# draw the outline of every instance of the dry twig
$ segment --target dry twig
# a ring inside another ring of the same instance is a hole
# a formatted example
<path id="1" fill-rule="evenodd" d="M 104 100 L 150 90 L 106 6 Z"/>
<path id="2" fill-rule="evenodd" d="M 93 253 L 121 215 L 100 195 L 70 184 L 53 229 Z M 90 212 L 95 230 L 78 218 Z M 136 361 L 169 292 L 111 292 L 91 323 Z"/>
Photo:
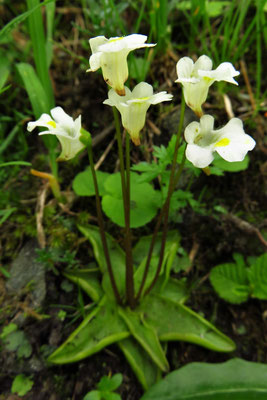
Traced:
<path id="1" fill-rule="evenodd" d="M 42 249 L 44 249 L 46 245 L 46 241 L 44 229 L 42 224 L 43 216 L 44 209 L 47 192 L 48 189 L 50 185 L 49 182 L 46 182 L 43 188 L 38 192 L 36 208 L 36 215 L 37 235 L 37 239 L 39 244 Z"/>
<path id="2" fill-rule="evenodd" d="M 98 169 L 104 161 L 108 154 L 112 148 L 115 141 L 115 138 L 113 138 L 99 159 L 95 165 L 95 170 L 99 170 Z"/>
<path id="3" fill-rule="evenodd" d="M 247 89 L 250 99 L 251 105 L 254 112 L 256 109 L 256 104 L 254 96 L 250 82 L 247 71 L 246 65 L 243 59 L 242 61 L 241 59 L 240 64 L 241 68 L 244 78 Z"/>
<path id="4" fill-rule="evenodd" d="M 249 223 L 232 214 L 228 214 L 222 217 L 226 221 L 228 221 L 235 224 L 239 229 L 249 234 L 256 234 L 256 235 L 264 246 L 267 248 L 267 242 L 262 235 L 258 228 L 255 227 Z"/>
<path id="5" fill-rule="evenodd" d="M 232 104 L 230 99 L 228 95 L 226 94 L 223 95 L 223 96 L 225 107 L 225 109 L 229 119 L 235 118 L 233 117 L 235 116 L 232 108 Z"/>

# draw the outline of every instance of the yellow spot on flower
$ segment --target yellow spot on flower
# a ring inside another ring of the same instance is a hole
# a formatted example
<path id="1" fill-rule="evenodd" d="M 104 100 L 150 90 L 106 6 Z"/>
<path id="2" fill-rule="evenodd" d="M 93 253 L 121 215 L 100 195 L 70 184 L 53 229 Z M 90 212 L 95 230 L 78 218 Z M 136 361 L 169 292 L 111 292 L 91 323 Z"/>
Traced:
<path id="1" fill-rule="evenodd" d="M 228 138 L 224 138 L 222 139 L 214 145 L 217 147 L 224 147 L 229 145 L 230 141 Z"/>
<path id="2" fill-rule="evenodd" d="M 51 120 L 51 122 L 50 120 L 47 124 L 53 127 L 54 128 L 56 128 L 56 123 L 55 122 Z"/>
<path id="3" fill-rule="evenodd" d="M 111 43 L 119 41 L 123 39 L 125 37 L 121 37 L 117 38 L 109 40 L 109 43 Z"/>
<path id="4" fill-rule="evenodd" d="M 138 100 L 140 100 L 144 101 L 149 99 L 149 97 L 141 97 L 143 98 L 138 98 Z"/>

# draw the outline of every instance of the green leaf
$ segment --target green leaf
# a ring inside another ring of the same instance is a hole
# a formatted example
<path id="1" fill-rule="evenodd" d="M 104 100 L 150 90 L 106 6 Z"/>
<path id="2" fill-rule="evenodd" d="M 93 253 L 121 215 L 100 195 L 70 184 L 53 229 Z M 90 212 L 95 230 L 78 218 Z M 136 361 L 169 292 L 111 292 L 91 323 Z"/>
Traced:
<path id="1" fill-rule="evenodd" d="M 33 68 L 30 64 L 22 63 L 18 63 L 17 68 L 22 79 L 26 90 L 30 100 L 34 114 L 37 120 L 41 115 L 43 113 L 48 113 L 50 110 L 50 103 L 45 91 L 40 81 Z M 43 138 L 44 142 L 48 149 L 55 148 L 58 143 L 57 138 L 53 135 L 44 135 Z"/>
<path id="2" fill-rule="evenodd" d="M 147 256 L 149 249 L 152 237 L 152 235 L 148 235 L 146 236 L 142 236 L 138 241 L 135 246 L 133 250 L 133 257 L 134 261 L 137 265 L 141 263 Z M 181 238 L 179 232 L 176 230 L 170 230 L 167 235 L 165 250 L 165 258 L 167 258 L 170 252 L 170 248 L 171 248 L 173 244 L 179 244 Z M 153 252 L 154 255 L 158 257 L 160 253 L 160 251 L 162 240 L 162 233 L 160 232 L 157 236 L 154 247 Z"/>
<path id="3" fill-rule="evenodd" d="M 168 362 L 166 358 L 163 350 L 158 339 L 155 329 L 145 322 L 143 317 L 142 317 L 141 313 L 133 312 L 131 310 L 119 308 L 119 313 L 125 322 L 133 336 L 148 354 L 158 367 L 164 372 L 168 371 L 169 367 Z"/>
<path id="4" fill-rule="evenodd" d="M 176 136 L 174 135 L 173 135 L 169 143 L 168 147 L 167 149 L 164 145 L 158 146 L 153 146 L 153 156 L 160 160 L 162 163 L 171 164 L 174 151 L 175 144 L 176 140 Z"/>
<path id="5" fill-rule="evenodd" d="M 267 253 L 266 253 L 261 256 L 257 258 L 256 262 L 249 268 L 248 272 L 248 276 L 252 289 L 252 296 L 263 300 L 267 300 Z"/>
<path id="6" fill-rule="evenodd" d="M 33 165 L 29 162 L 21 161 L 9 161 L 11 162 L 2 163 L 1 162 L 0 167 L 13 166 L 18 165 L 29 166 Z"/>
<path id="7" fill-rule="evenodd" d="M 69 337 L 48 359 L 49 362 L 56 364 L 63 364 L 81 360 L 101 350 L 108 345 L 126 338 L 129 336 L 129 332 L 125 324 L 118 314 L 115 303 L 113 306 L 113 304 L 104 300 L 101 305 L 93 310 L 84 320 L 80 325 Z"/>
<path id="8" fill-rule="evenodd" d="M 117 389 L 121 384 L 123 380 L 123 378 L 122 374 L 118 373 L 111 377 L 105 376 L 103 376 L 97 386 L 100 391 L 113 391 Z"/>
<path id="9" fill-rule="evenodd" d="M 249 158 L 247 154 L 243 161 L 237 162 L 229 162 L 225 160 L 220 157 L 217 158 L 217 156 L 213 161 L 213 165 L 218 168 L 219 168 L 223 171 L 230 172 L 237 172 L 242 171 L 247 169 L 249 164 Z"/>
<path id="10" fill-rule="evenodd" d="M 229 1 L 225 1 L 221 0 L 219 1 L 209 1 L 208 5 L 205 10 L 209 16 L 210 17 L 217 17 L 223 15 L 224 11 L 224 9 L 228 6 L 230 6 L 231 2 Z"/>
<path id="11" fill-rule="evenodd" d="M 8 59 L 9 58 L 4 57 L 4 55 L 1 51 L 0 56 L 0 90 L 1 90 L 5 83 L 9 75 L 10 71 L 10 63 Z"/>
<path id="12" fill-rule="evenodd" d="M 94 196 L 95 192 L 93 180 L 91 171 L 92 170 L 88 169 L 76 175 L 73 182 L 73 189 L 75 193 L 79 196 Z M 99 171 L 97 169 L 96 174 L 98 185 L 99 192 L 100 196 L 103 196 L 106 192 L 105 187 L 104 189 L 104 184 L 107 178 L 110 174 L 105 172 Z"/>
<path id="13" fill-rule="evenodd" d="M 29 15 L 28 20 L 28 29 L 31 39 L 33 51 L 33 55 L 36 69 L 38 77 L 45 91 L 48 100 L 49 106 L 49 110 L 54 107 L 55 101 L 48 67 L 49 63 L 46 57 L 46 42 L 44 30 L 42 13 L 39 7 L 34 12 Z M 39 4 L 39 0 L 26 0 L 27 6 L 29 10 Z"/>
<path id="14" fill-rule="evenodd" d="M 159 278 L 155 286 L 155 288 L 154 292 L 158 293 L 163 297 L 173 301 L 178 302 L 182 304 L 185 302 L 188 297 L 189 293 L 186 283 L 177 279 L 173 278 L 169 278 L 166 284 L 163 285 L 162 278 Z"/>
<path id="15" fill-rule="evenodd" d="M 6 86 L 1 88 L 0 91 L 0 95 L 11 88 L 12 85 L 10 84 Z"/>
<path id="16" fill-rule="evenodd" d="M 158 256 L 152 255 L 147 275 L 143 290 L 143 294 L 152 282 L 155 276 L 157 270 L 158 264 L 159 259 Z M 143 277 L 146 264 L 146 261 L 147 257 L 145 257 L 142 261 L 138 267 L 138 268 L 134 274 L 134 286 L 136 289 L 136 291 L 138 291 L 140 287 Z M 162 275 L 163 270 L 162 268 L 161 273 Z"/>
<path id="17" fill-rule="evenodd" d="M 32 349 L 31 345 L 24 332 L 15 328 L 17 326 L 12 324 L 11 327 L 2 333 L 1 337 L 5 344 L 5 348 L 9 351 L 16 351 L 18 358 L 23 358 L 21 357 L 27 358 L 31 355 L 32 351 Z"/>
<path id="18" fill-rule="evenodd" d="M 131 367 L 138 379 L 145 391 L 149 388 L 149 387 L 160 379 L 161 375 L 160 369 L 156 365 L 151 359 L 145 350 L 139 345 L 137 341 L 130 337 L 119 342 L 118 341 L 118 345 L 124 354 Z"/>
<path id="19" fill-rule="evenodd" d="M 12 332 L 17 331 L 18 327 L 16 324 L 12 323 L 8 324 L 7 326 L 3 327 L 2 333 L 0 334 L 0 338 L 3 340 L 5 340 L 6 337 L 12 333 Z"/>
<path id="20" fill-rule="evenodd" d="M 23 374 L 21 374 L 16 376 L 12 384 L 11 391 L 12 393 L 16 393 L 20 396 L 23 396 L 28 393 L 31 389 L 34 383 L 31 379 Z"/>
<path id="21" fill-rule="evenodd" d="M 210 280 L 213 287 L 220 297 L 231 303 L 235 304 L 239 304 L 247 300 L 249 296 L 251 291 L 247 275 L 247 268 L 241 264 L 227 263 L 216 266 L 212 269 L 210 273 Z"/>
<path id="22" fill-rule="evenodd" d="M 101 392 L 101 393 L 103 400 L 121 400 L 121 396 L 117 393 L 109 392 Z"/>
<path id="23" fill-rule="evenodd" d="M 233 253 L 233 255 L 232 255 L 234 260 L 236 263 L 236 264 L 240 266 L 240 268 L 245 267 L 246 267 L 246 265 L 243 255 L 239 253 Z"/>
<path id="24" fill-rule="evenodd" d="M 103 296 L 103 291 L 99 282 L 100 275 L 98 272 L 87 270 L 74 270 L 72 271 L 66 271 L 64 272 L 64 276 L 66 277 L 83 289 L 92 299 L 93 301 L 98 302 Z"/>
<path id="25" fill-rule="evenodd" d="M 150 182 L 156 178 L 157 176 L 161 174 L 162 170 L 162 166 L 152 161 L 151 163 L 145 162 L 140 162 L 130 168 L 134 171 L 138 171 L 142 173 L 141 174 L 138 179 L 140 183 L 145 182 Z"/>
<path id="26" fill-rule="evenodd" d="M 150 66 L 150 62 L 146 59 L 132 55 L 132 57 L 130 59 L 130 66 L 129 64 L 130 76 L 134 79 L 135 79 L 139 82 L 143 81 L 145 78 L 148 72 Z"/>
<path id="27" fill-rule="evenodd" d="M 39 118 L 42 113 L 46 112 L 46 113 L 50 111 L 50 104 L 43 86 L 35 72 L 34 68 L 29 64 L 25 63 L 18 63 L 17 66 L 18 71 L 23 81 L 26 90 L 30 99 L 34 114 L 36 118 Z"/>
<path id="28" fill-rule="evenodd" d="M 84 400 L 102 400 L 101 393 L 101 392 L 97 390 L 92 390 L 94 391 L 90 391 L 83 399 Z"/>
<path id="29" fill-rule="evenodd" d="M 45 5 L 51 2 L 53 2 L 56 0 L 46 0 L 43 2 L 38 4 L 31 9 L 19 15 L 12 20 L 1 29 L 0 34 L 0 40 L 7 35 L 13 29 L 20 23 L 22 22 L 32 14 L 32 13 L 40 8 Z"/>
<path id="30" fill-rule="evenodd" d="M 134 275 L 135 285 L 136 288 L 140 287 L 146 263 L 148 253 L 152 237 L 151 235 L 141 237 L 135 246 L 133 250 L 133 259 L 135 264 L 139 265 Z M 180 240 L 180 236 L 178 232 L 173 230 L 168 232 L 166 241 L 163 261 L 162 265 L 161 274 L 164 274 L 165 278 L 162 284 L 166 283 L 169 277 L 170 272 L 179 246 Z M 154 278 L 158 265 L 159 258 L 161 245 L 162 241 L 162 233 L 159 233 L 157 236 L 154 247 L 149 269 L 145 285 L 144 290 L 148 287 Z"/>
<path id="31" fill-rule="evenodd" d="M 30 343 L 26 337 L 25 335 L 23 339 L 23 340 L 17 350 L 17 355 L 19 359 L 22 358 L 26 358 L 30 357 L 30 356 L 32 352 L 32 347 Z"/>
<path id="32" fill-rule="evenodd" d="M 179 189 L 173 193 L 171 200 L 170 207 L 171 212 L 176 212 L 176 214 L 178 210 L 185 207 L 189 203 L 190 205 L 190 200 L 192 200 L 193 196 L 194 195 L 190 192 Z M 167 187 L 165 187 L 166 191 L 166 198 L 167 196 Z"/>
<path id="33" fill-rule="evenodd" d="M 56 7 L 56 0 L 51 3 L 46 5 L 46 50 L 47 68 L 49 68 L 50 67 L 53 55 L 53 40 L 54 22 Z"/>
<path id="34" fill-rule="evenodd" d="M 5 267 L 1 266 L 0 267 L 0 273 L 6 278 L 10 278 L 11 276 L 11 275 L 7 270 Z M 1 224 L 2 223 L 4 222 L 2 221 L 4 220 L 0 219 L 0 226 Z M 0 214 L 1 216 L 1 211 Z M 1 334 L 0 336 L 1 338 Z"/>
<path id="35" fill-rule="evenodd" d="M 180 254 L 176 256 L 172 267 L 172 271 L 176 273 L 178 273 L 181 271 L 186 271 L 192 264 L 192 263 L 188 255 L 180 246 L 179 250 L 182 250 L 181 254 Z"/>
<path id="36" fill-rule="evenodd" d="M 143 313 L 145 321 L 151 326 L 155 328 L 160 341 L 170 341 L 179 340 L 194 343 L 210 349 L 221 352 L 229 352 L 235 350 L 235 345 L 232 340 L 223 334 L 210 323 L 199 315 L 187 307 L 177 302 L 172 301 L 159 295 L 151 294 L 144 298 L 142 303 L 139 307 L 138 310 Z"/>
<path id="37" fill-rule="evenodd" d="M 103 250 L 103 247 L 98 227 L 88 225 L 86 226 L 78 226 L 79 229 L 84 235 L 92 244 L 95 258 L 98 264 L 103 276 L 102 286 L 104 290 L 109 297 L 113 298 L 114 295 L 112 290 L 109 276 L 107 270 L 106 262 Z M 124 295 L 125 287 L 125 255 L 123 251 L 112 236 L 106 233 L 107 246 L 108 246 L 110 257 L 116 283 L 120 294 Z"/>
<path id="38" fill-rule="evenodd" d="M 240 359 L 233 359 L 220 364 L 199 363 L 199 362 L 189 364 L 182 368 L 169 374 L 162 380 L 148 390 L 141 398 L 141 400 L 229 400 L 265 400 L 267 397 L 267 366 L 263 364 L 245 361 Z"/>
<path id="39" fill-rule="evenodd" d="M 130 213 L 131 227 L 134 228 L 142 226 L 148 223 L 154 218 L 161 203 L 161 197 L 159 192 L 154 190 L 150 184 L 146 183 L 140 183 L 137 174 L 131 172 L 131 187 L 130 191 L 131 198 Z M 113 222 L 122 227 L 126 226 L 125 225 L 123 207 L 122 191 L 121 186 L 121 178 L 119 173 L 116 173 L 107 178 L 104 184 L 107 194 L 104 195 L 102 199 L 102 206 L 105 213 Z"/>
<path id="40" fill-rule="evenodd" d="M 13 212 L 17 210 L 18 209 L 14 207 L 12 208 L 7 209 L 3 210 L 0 210 L 0 225 L 4 223 L 11 215 Z"/>

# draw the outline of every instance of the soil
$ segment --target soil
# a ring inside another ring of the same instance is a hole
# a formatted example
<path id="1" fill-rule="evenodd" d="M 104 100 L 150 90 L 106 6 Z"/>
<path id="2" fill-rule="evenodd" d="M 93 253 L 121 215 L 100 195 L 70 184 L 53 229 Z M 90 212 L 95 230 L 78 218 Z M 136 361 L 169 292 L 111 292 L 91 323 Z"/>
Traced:
<path id="1" fill-rule="evenodd" d="M 245 258 L 262 254 L 266 249 L 255 230 L 244 227 L 240 221 L 246 221 L 266 236 L 266 187 L 267 169 L 263 133 L 267 123 L 263 114 L 259 113 L 253 124 L 253 136 L 257 142 L 257 147 L 250 155 L 250 165 L 247 170 L 236 173 L 225 173 L 223 177 L 200 175 L 190 189 L 197 199 L 205 186 L 204 204 L 207 212 L 202 216 L 188 207 L 180 212 L 178 222 L 172 222 L 170 227 L 178 229 L 182 236 L 182 245 L 189 254 L 194 254 L 192 266 L 189 271 L 180 273 L 179 277 L 186 278 L 192 289 L 188 304 L 192 309 L 202 314 L 235 342 L 238 348 L 231 354 L 216 353 L 188 343 L 170 343 L 167 354 L 172 370 L 196 361 L 217 363 L 235 357 L 257 362 L 267 363 L 267 302 L 252 299 L 241 305 L 232 305 L 218 298 L 209 282 L 208 275 L 211 268 L 221 263 L 231 261 L 233 252 L 241 253 Z M 22 398 L 28 400 L 82 400 L 86 393 L 93 389 L 102 376 L 117 373 L 123 374 L 123 382 L 118 391 L 124 400 L 139 400 L 142 394 L 142 388 L 118 348 L 114 345 L 89 358 L 73 364 L 52 367 L 46 363 L 47 355 L 62 343 L 80 322 L 81 318 L 73 322 L 68 317 L 62 322 L 57 313 L 67 306 L 74 306 L 73 317 L 79 315 L 80 293 L 74 285 L 69 293 L 62 286 L 62 272 L 68 263 L 61 260 L 46 264 L 46 297 L 39 309 L 31 309 L 31 291 L 10 295 L 6 289 L 6 276 L 0 275 L 0 294 L 1 307 L 0 322 L 3 328 L 12 322 L 16 322 L 26 335 L 32 347 L 31 357 L 19 359 L 16 354 L 1 347 L 0 399 L 14 400 L 21 398 L 10 394 L 11 383 L 20 372 L 31 376 L 34 381 L 33 389 Z M 74 41 L 70 43 L 62 37 L 63 46 L 77 54 L 77 59 L 59 46 L 61 39 L 56 40 L 51 75 L 57 104 L 75 117 L 82 113 L 84 126 L 96 137 L 108 128 L 108 134 L 94 148 L 95 161 L 99 160 L 114 136 L 112 113 L 109 107 L 101 105 L 107 96 L 107 89 L 101 75 L 97 73 L 86 74 L 84 66 L 79 57 L 88 58 L 90 51 Z M 19 168 L 16 177 L 10 176 L 3 186 L 13 197 L 17 210 L 5 223 L 0 234 L 1 265 L 7 270 L 27 242 L 37 235 L 35 222 L 36 204 L 46 183 L 30 175 L 28 168 Z M 48 190 L 43 223 L 48 249 L 59 248 L 61 253 L 69 249 L 76 252 L 77 262 L 81 265 L 88 265 L 88 247 L 77 231 L 76 222 L 80 221 L 96 223 L 94 200 L 72 196 L 64 209 L 59 208 Z M 159 109 L 149 110 L 148 117 L 161 131 L 158 137 L 152 124 L 148 124 L 142 148 L 132 148 L 132 163 L 150 158 L 152 145 L 167 144 L 170 134 L 159 113 Z M 166 69 L 161 69 L 163 58 L 155 59 L 148 82 L 153 77 L 165 89 L 174 94 L 174 103 L 179 104 L 180 88 L 166 77 L 173 77 L 176 63 L 174 59 L 165 55 L 168 61 Z M 71 182 L 77 173 L 87 167 L 87 158 L 83 154 L 79 162 L 60 164 L 61 189 L 67 193 L 71 192 Z M 29 149 L 27 161 L 32 162 L 35 169 L 48 169 L 40 155 L 46 151 L 40 138 L 33 134 L 27 137 Z M 205 106 L 206 111 L 215 115 L 219 126 L 226 122 L 225 109 L 213 107 L 218 96 L 214 88 L 210 94 L 209 101 Z M 116 143 L 101 166 L 101 170 L 111 172 L 118 169 Z M 234 92 L 232 96 L 236 116 L 242 117 L 240 109 L 245 106 L 252 116 L 250 104 L 240 99 Z M 117 238 L 119 243 L 123 243 L 123 230 L 107 222 L 106 229 Z M 30 109 L 30 104 L 25 105 L 25 92 L 19 87 L 19 95 L 15 102 L 18 110 Z M 73 18 L 78 18 L 75 10 L 70 11 L 61 17 L 60 27 L 65 25 Z M 135 238 L 151 232 L 153 222 L 146 227 L 138 229 L 133 233 Z M 215 204 L 228 209 L 230 216 L 211 213 Z M 246 93 L 247 88 L 240 78 L 241 93 Z M 83 299 L 85 306 L 91 302 L 84 294 Z M 238 215 L 239 221 L 231 219 L 231 215 Z M 72 30 L 72 37 L 77 33 L 75 26 Z M 28 317 L 19 319 L 24 312 Z"/>

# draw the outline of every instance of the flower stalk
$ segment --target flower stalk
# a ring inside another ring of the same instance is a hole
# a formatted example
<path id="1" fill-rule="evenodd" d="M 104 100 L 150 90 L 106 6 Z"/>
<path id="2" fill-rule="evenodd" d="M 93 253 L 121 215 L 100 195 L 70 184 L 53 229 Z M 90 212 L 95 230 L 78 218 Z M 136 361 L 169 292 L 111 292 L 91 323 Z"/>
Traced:
<path id="1" fill-rule="evenodd" d="M 159 219 L 163 219 L 162 241 L 161 244 L 159 260 L 155 276 L 153 280 L 150 285 L 145 292 L 145 296 L 151 291 L 155 284 L 159 276 L 161 269 L 164 256 L 164 252 L 166 243 L 168 228 L 168 220 L 170 204 L 172 194 L 179 179 L 184 165 L 185 159 L 185 154 L 182 161 L 179 167 L 177 174 L 175 176 L 175 171 L 180 141 L 182 133 L 185 109 L 185 101 L 182 95 L 181 110 L 180 119 L 177 133 L 175 147 L 172 164 L 169 184 L 167 197 L 164 204 L 163 208 L 163 212 L 160 214 Z M 147 269 L 146 275 L 147 275 L 151 259 L 153 250 L 152 245 L 154 248 L 156 237 L 154 239 L 158 232 L 154 232 L 149 251 L 150 259 L 147 259 L 147 264 L 145 270 Z M 158 223 L 156 227 L 159 229 Z"/>
<path id="2" fill-rule="evenodd" d="M 113 106 L 113 112 L 115 123 L 117 143 L 118 143 L 118 151 L 120 163 L 120 168 L 121 180 L 123 203 L 124 208 L 125 226 L 125 242 L 126 264 L 126 301 L 133 310 L 135 304 L 134 299 L 134 279 L 133 277 L 134 273 L 133 269 L 132 248 L 131 240 L 130 217 L 130 151 L 129 136 L 126 132 L 126 176 L 125 173 L 124 159 L 123 155 L 122 142 L 118 113 L 117 109 Z"/>
<path id="3" fill-rule="evenodd" d="M 31 174 L 40 178 L 47 179 L 51 188 L 53 194 L 57 201 L 63 203 L 64 201 L 64 200 L 61 193 L 59 184 L 57 178 L 52 174 L 43 172 L 33 169 L 31 169 L 30 172 Z"/>
<path id="4" fill-rule="evenodd" d="M 94 184 L 96 201 L 97 216 L 100 234 L 104 253 L 107 265 L 107 268 L 111 283 L 114 294 L 118 304 L 122 304 L 121 296 L 120 295 L 116 283 L 112 268 L 110 256 L 109 252 L 105 233 L 104 222 L 101 206 L 101 204 L 98 186 L 97 179 L 94 166 L 93 155 L 91 143 L 91 135 L 87 131 L 82 128 L 81 131 L 82 135 L 81 138 L 81 142 L 87 146 L 88 152 L 88 156 Z"/>

